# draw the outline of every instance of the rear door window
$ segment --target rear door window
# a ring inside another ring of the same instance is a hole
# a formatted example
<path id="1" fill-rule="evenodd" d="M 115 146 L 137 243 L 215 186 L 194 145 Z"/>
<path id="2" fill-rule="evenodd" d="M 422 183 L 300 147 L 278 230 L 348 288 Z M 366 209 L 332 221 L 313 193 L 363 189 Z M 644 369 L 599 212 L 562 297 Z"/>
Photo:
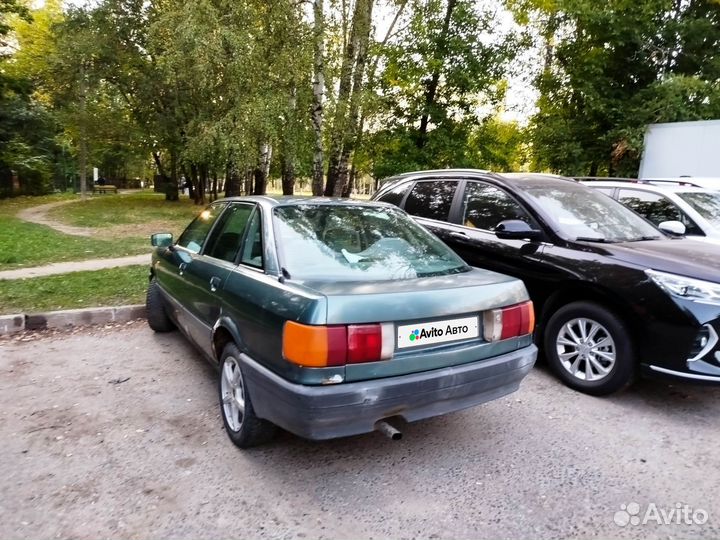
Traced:
<path id="1" fill-rule="evenodd" d="M 412 185 L 412 182 L 406 181 L 395 187 L 391 189 L 381 197 L 378 200 L 382 202 L 386 202 L 392 204 L 399 207 L 401 203 L 407 192 Z"/>
<path id="2" fill-rule="evenodd" d="M 404 208 L 409 214 L 420 217 L 443 221 L 448 221 L 450 210 L 456 190 L 458 185 L 458 181 L 441 180 L 436 181 L 420 181 L 416 183 L 409 195 L 405 203 Z"/>

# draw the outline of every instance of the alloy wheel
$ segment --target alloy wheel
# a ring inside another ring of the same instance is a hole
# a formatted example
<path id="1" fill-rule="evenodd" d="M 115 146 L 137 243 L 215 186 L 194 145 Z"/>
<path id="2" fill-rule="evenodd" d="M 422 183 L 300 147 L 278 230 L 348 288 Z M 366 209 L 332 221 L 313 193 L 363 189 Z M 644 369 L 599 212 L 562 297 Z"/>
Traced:
<path id="1" fill-rule="evenodd" d="M 221 392 L 223 413 L 228 426 L 232 431 L 237 432 L 241 430 L 245 409 L 244 385 L 239 363 L 233 356 L 227 356 L 224 361 L 221 374 Z"/>
<path id="2" fill-rule="evenodd" d="M 616 348 L 614 340 L 608 330 L 602 325 L 596 321 L 588 318 L 576 318 L 568 321 L 561 327 L 556 340 L 557 354 L 561 364 L 569 373 L 578 379 L 589 382 L 602 380 L 609 375 L 616 362 Z"/>

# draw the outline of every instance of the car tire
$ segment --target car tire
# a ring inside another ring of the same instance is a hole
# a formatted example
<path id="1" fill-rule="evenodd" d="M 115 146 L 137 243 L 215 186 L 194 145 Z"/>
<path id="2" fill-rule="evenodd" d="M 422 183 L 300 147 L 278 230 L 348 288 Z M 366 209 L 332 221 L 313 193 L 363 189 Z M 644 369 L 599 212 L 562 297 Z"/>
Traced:
<path id="1" fill-rule="evenodd" d="M 232 442 L 240 448 L 248 448 L 268 442 L 273 438 L 277 430 L 275 425 L 256 416 L 247 384 L 247 380 L 243 375 L 240 359 L 240 351 L 234 343 L 229 343 L 223 350 L 220 360 L 220 371 L 218 385 L 221 416 L 227 433 Z"/>
<path id="2" fill-rule="evenodd" d="M 546 358 L 551 369 L 566 385 L 576 390 L 593 395 L 607 395 L 621 390 L 629 386 L 634 380 L 637 366 L 632 340 L 622 321 L 612 312 L 600 305 L 592 302 L 582 301 L 568 304 L 557 310 L 549 319 L 545 327 L 543 339 Z"/>
<path id="3" fill-rule="evenodd" d="M 154 276 L 150 281 L 148 286 L 146 298 L 146 308 L 148 324 L 153 331 L 158 332 L 168 332 L 175 329 L 175 325 L 167 314 L 160 289 Z"/>

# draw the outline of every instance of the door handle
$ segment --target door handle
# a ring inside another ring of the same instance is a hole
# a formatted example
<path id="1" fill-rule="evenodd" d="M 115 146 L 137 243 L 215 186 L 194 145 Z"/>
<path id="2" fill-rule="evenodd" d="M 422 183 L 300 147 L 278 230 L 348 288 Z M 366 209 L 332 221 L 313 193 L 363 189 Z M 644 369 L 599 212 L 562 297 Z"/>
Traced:
<path id="1" fill-rule="evenodd" d="M 185 262 L 179 264 L 179 275 L 182 276 L 184 272 L 187 267 L 187 263 L 183 263 Z"/>
<path id="2" fill-rule="evenodd" d="M 450 237 L 454 239 L 461 240 L 467 240 L 470 238 L 469 237 L 466 233 L 462 232 L 452 231 L 454 232 L 450 232 Z"/>
<path id="3" fill-rule="evenodd" d="M 216 292 L 217 289 L 221 283 L 221 279 L 216 276 L 214 276 L 209 279 L 211 293 L 212 292 Z"/>

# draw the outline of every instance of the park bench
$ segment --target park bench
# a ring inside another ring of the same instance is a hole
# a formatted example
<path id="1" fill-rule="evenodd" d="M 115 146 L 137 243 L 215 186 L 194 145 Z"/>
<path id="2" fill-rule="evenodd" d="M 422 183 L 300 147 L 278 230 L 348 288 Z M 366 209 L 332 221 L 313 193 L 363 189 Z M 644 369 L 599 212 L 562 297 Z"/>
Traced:
<path id="1" fill-rule="evenodd" d="M 104 194 L 105 193 L 117 193 L 117 187 L 114 185 L 94 185 L 93 188 L 93 194 L 98 193 Z"/>

